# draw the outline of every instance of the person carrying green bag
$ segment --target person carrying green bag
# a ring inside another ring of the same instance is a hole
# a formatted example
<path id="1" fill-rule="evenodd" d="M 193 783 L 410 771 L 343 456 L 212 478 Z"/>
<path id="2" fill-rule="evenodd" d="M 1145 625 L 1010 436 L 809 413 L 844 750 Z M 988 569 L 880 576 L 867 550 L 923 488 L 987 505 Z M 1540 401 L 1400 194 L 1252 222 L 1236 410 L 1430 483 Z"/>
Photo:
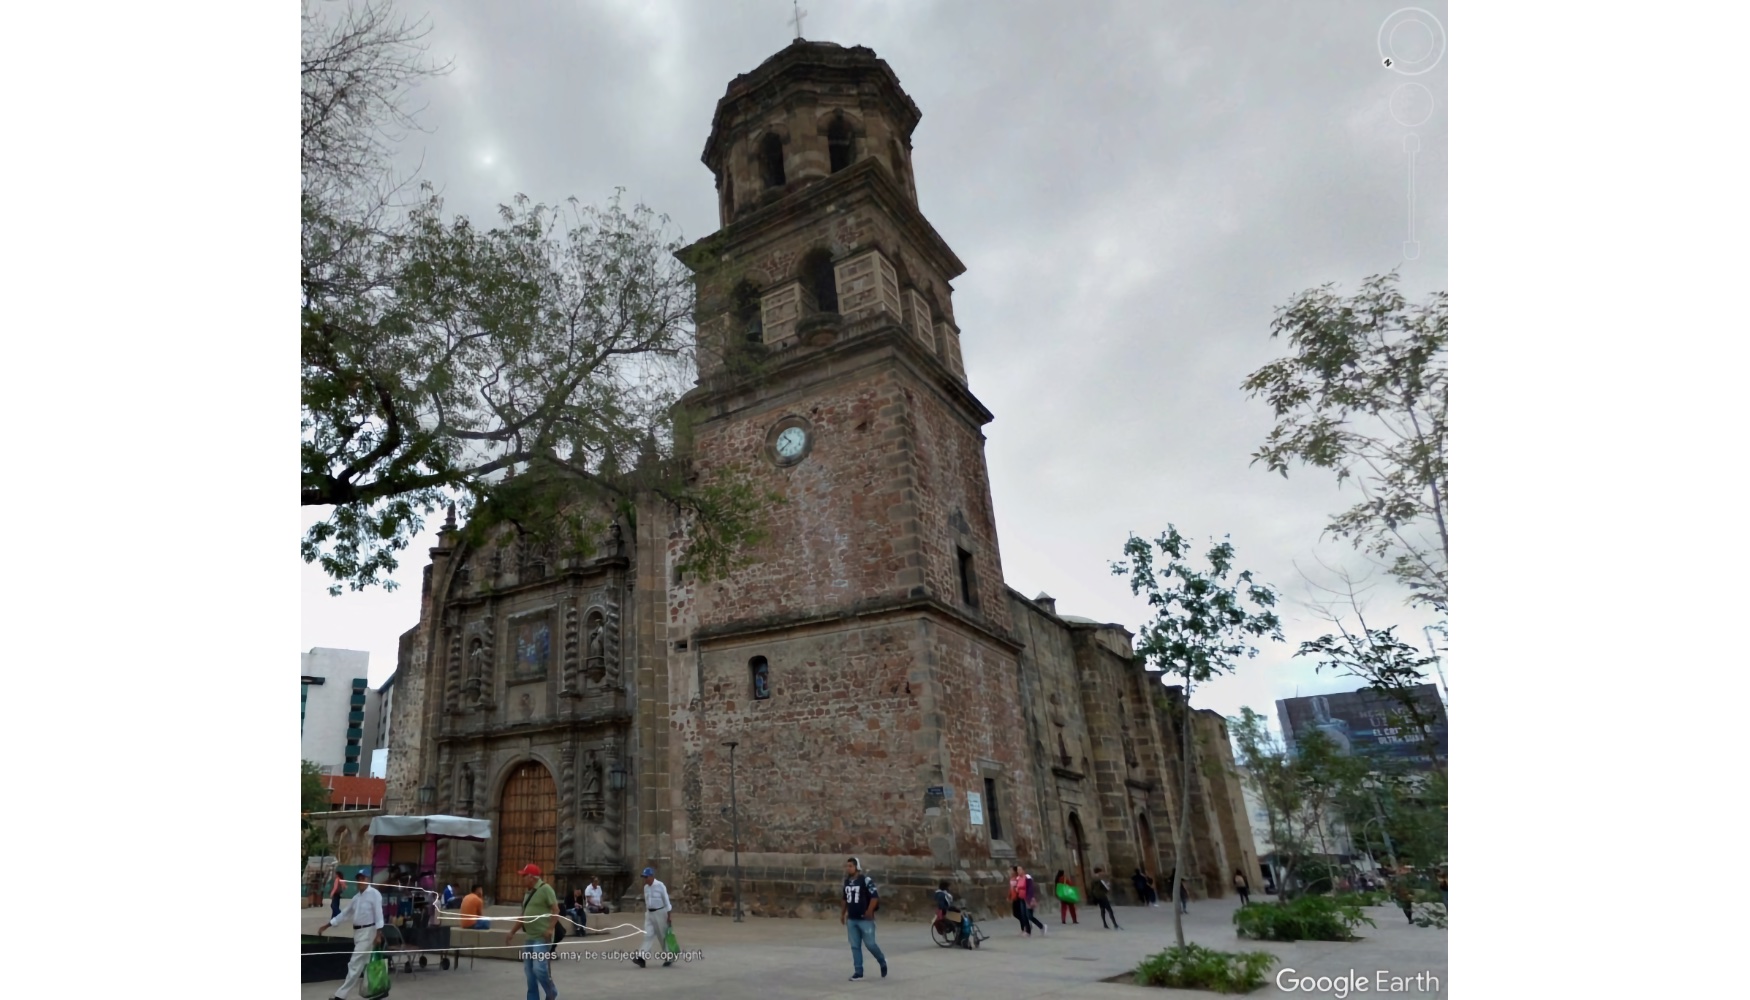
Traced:
<path id="1" fill-rule="evenodd" d="M 1067 882 L 1065 870 L 1058 870 L 1055 879 L 1055 893 L 1060 902 L 1060 925 L 1069 922 L 1079 924 L 1079 917 L 1077 911 L 1077 905 L 1080 901 L 1079 894 L 1075 887 Z"/>
<path id="2" fill-rule="evenodd" d="M 353 930 L 354 950 L 349 964 L 347 976 L 340 989 L 334 994 L 335 1000 L 345 1000 L 355 984 L 365 977 L 366 998 L 387 995 L 387 962 L 382 957 L 381 947 L 385 922 L 382 895 L 367 879 L 360 879 L 361 890 L 353 897 L 349 905 L 318 930 L 318 935 L 323 935 L 328 928 L 347 919 Z M 380 961 L 383 967 L 383 992 L 377 995 L 371 991 L 367 963 L 374 965 Z"/>
<path id="3" fill-rule="evenodd" d="M 673 907 L 665 885 L 656 879 L 654 867 L 646 867 L 642 871 L 646 912 L 643 954 L 634 955 L 633 962 L 641 968 L 646 967 L 646 955 L 655 954 L 659 947 L 666 949 L 665 953 L 668 957 L 661 963 L 665 967 L 673 965 L 674 943 L 675 939 L 670 921 Z"/>

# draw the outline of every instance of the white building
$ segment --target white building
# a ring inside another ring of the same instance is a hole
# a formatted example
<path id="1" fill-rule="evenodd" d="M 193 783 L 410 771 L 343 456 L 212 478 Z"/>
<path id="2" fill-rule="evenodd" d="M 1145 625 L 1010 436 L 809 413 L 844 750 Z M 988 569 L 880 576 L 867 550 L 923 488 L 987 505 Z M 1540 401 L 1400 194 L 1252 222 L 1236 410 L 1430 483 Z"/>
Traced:
<path id="1" fill-rule="evenodd" d="M 380 725 L 380 695 L 368 686 L 368 652 L 315 648 L 301 655 L 302 686 L 301 734 L 302 758 L 320 764 L 329 775 L 367 776 Z"/>
<path id="2" fill-rule="evenodd" d="M 1354 843 L 1346 824 L 1340 819 L 1326 814 L 1315 824 L 1305 817 L 1293 824 L 1296 833 L 1305 831 L 1306 846 L 1310 853 L 1334 859 L 1353 857 L 1356 853 Z M 1240 783 L 1256 852 L 1262 864 L 1268 864 L 1275 851 L 1275 846 L 1271 840 L 1271 830 L 1268 812 L 1253 787 L 1245 767 L 1238 767 Z"/>

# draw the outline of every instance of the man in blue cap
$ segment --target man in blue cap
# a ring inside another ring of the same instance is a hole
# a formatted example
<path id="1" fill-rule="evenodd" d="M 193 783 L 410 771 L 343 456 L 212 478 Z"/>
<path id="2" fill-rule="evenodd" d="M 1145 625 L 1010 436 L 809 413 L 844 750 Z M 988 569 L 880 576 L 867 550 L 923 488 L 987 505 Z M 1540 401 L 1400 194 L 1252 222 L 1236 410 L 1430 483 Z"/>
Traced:
<path id="1" fill-rule="evenodd" d="M 654 867 L 645 867 L 642 872 L 646 910 L 644 945 L 644 955 L 666 953 L 666 940 L 671 919 L 672 903 L 664 883 L 656 879 Z M 632 959 L 641 968 L 646 967 L 646 959 L 641 955 Z M 673 958 L 669 957 L 661 963 L 665 967 L 672 966 Z"/>

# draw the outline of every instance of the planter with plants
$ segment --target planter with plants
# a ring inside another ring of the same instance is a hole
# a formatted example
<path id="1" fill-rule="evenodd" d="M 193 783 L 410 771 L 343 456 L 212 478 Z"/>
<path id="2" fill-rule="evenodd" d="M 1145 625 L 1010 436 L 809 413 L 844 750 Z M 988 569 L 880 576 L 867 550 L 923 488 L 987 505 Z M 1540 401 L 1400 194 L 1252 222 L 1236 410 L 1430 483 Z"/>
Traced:
<path id="1" fill-rule="evenodd" d="M 1361 905 L 1350 897 L 1335 898 L 1321 895 L 1310 895 L 1296 898 L 1286 903 L 1266 902 L 1240 908 L 1233 915 L 1239 937 L 1260 940 L 1283 941 L 1315 940 L 1332 941 L 1356 941 L 1353 929 L 1363 924 L 1376 927 L 1375 921 L 1361 913 Z"/>
<path id="2" fill-rule="evenodd" d="M 1233 953 L 1219 951 L 1191 943 L 1181 946 L 1171 947 L 1144 960 L 1134 971 L 1134 982 L 1138 985 L 1185 989 L 1199 989 L 1228 994 L 1246 993 L 1265 985 L 1267 972 L 1278 960 L 1266 952 Z"/>

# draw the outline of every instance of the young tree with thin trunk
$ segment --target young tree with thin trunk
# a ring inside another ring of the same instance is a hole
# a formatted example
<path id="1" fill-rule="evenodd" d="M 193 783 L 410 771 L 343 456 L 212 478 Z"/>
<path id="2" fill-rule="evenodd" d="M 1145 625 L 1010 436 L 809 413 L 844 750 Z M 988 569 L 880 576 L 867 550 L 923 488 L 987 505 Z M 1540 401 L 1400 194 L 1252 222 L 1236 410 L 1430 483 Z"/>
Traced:
<path id="1" fill-rule="evenodd" d="M 1234 547 L 1228 539 L 1212 545 L 1205 555 L 1207 570 L 1193 565 L 1190 542 L 1172 525 L 1152 543 L 1132 535 L 1124 547 L 1124 559 L 1113 564 L 1114 575 L 1128 576 L 1133 594 L 1146 597 L 1155 617 L 1141 627 L 1134 649 L 1149 668 L 1181 679 L 1183 686 L 1183 723 L 1181 728 L 1181 804 L 1175 839 L 1175 874 L 1169 897 L 1173 902 L 1178 947 L 1186 946 L 1177 902 L 1184 875 L 1191 793 L 1192 726 L 1191 701 L 1194 686 L 1234 670 L 1239 660 L 1257 656 L 1256 639 L 1283 640 L 1280 622 L 1273 609 L 1278 599 L 1273 589 L 1255 582 L 1251 570 L 1234 573 Z"/>

